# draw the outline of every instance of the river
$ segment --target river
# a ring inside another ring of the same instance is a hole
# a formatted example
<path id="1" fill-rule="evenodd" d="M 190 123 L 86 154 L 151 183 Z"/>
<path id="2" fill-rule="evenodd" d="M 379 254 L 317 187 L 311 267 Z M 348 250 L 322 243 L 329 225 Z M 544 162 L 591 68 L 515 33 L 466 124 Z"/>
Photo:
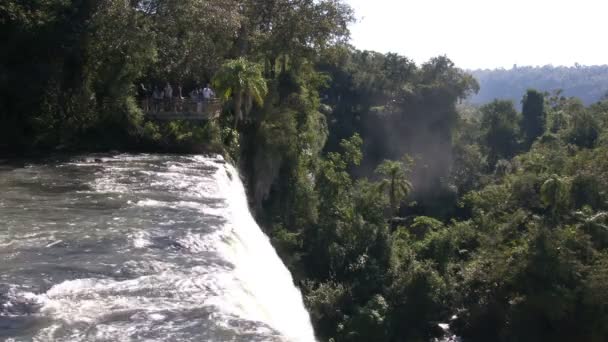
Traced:
<path id="1" fill-rule="evenodd" d="M 245 192 L 237 171 L 220 157 L 116 154 L 112 155 L 89 155 L 40 161 L 0 163 L 0 336 L 0 340 L 25 341 L 314 341 L 314 333 L 300 293 L 293 283 L 292 277 L 249 212 Z"/>

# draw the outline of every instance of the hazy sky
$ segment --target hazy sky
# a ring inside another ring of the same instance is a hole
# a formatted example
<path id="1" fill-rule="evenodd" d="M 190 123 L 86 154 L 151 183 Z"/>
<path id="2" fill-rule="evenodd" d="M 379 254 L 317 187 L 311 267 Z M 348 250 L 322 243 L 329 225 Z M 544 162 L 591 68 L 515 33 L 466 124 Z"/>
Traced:
<path id="1" fill-rule="evenodd" d="M 539 65 L 608 64 L 608 0 L 391 0 L 346 0 L 355 10 L 358 22 L 351 27 L 352 43 L 356 48 L 403 54 L 419 63 L 423 62 L 434 56 L 445 54 L 461 68 L 473 68 L 510 67 L 514 64 L 521 65 Z"/>

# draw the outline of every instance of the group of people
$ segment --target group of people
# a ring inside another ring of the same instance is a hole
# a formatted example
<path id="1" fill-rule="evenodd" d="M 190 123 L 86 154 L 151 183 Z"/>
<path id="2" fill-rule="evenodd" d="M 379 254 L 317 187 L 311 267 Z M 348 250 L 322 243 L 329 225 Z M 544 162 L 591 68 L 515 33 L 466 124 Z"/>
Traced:
<path id="1" fill-rule="evenodd" d="M 155 112 L 168 111 L 179 112 L 184 111 L 184 106 L 187 102 L 196 104 L 196 113 L 202 113 L 204 105 L 215 98 L 215 94 L 208 83 L 205 87 L 197 86 L 189 93 L 191 101 L 187 101 L 182 92 L 183 89 L 180 83 L 177 87 L 175 97 L 173 88 L 168 81 L 163 88 L 159 88 L 156 84 L 153 89 L 147 87 L 142 83 L 139 84 L 138 92 L 142 102 L 142 109 L 146 112 Z"/>

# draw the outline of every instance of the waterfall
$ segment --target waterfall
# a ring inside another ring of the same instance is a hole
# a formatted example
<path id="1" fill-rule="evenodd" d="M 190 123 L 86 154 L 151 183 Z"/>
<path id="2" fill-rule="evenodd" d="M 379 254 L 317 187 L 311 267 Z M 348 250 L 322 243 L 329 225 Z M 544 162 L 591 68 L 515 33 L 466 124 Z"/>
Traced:
<path id="1" fill-rule="evenodd" d="M 294 341 L 314 341 L 314 335 L 308 312 L 304 308 L 301 293 L 293 284 L 293 278 L 273 248 L 268 238 L 260 229 L 250 213 L 244 188 L 236 170 L 232 166 L 226 165 L 226 172 L 218 172 L 217 182 L 227 190 L 226 195 L 231 211 L 231 218 L 233 229 L 230 244 L 237 267 L 235 271 L 252 292 L 252 297 L 257 301 L 260 314 L 277 329 Z"/>
<path id="2" fill-rule="evenodd" d="M 0 215 L 7 223 L 7 234 L 0 234 L 0 253 L 6 262 L 0 288 L 0 319 L 10 319 L 9 327 L 0 337 L 46 341 L 130 341 L 134 340 L 229 341 L 283 341 L 306 342 L 316 339 L 300 293 L 287 269 L 250 213 L 244 188 L 237 171 L 220 157 L 144 155 L 116 155 L 75 158 L 71 161 L 28 165 L 24 167 L 0 172 Z"/>

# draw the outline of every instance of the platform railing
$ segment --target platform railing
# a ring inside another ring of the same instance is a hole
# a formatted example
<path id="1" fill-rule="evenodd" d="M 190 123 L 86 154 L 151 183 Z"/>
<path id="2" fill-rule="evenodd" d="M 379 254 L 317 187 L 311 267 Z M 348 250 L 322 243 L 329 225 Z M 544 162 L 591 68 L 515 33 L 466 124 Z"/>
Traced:
<path id="1" fill-rule="evenodd" d="M 146 116 L 153 119 L 160 120 L 210 120 L 218 118 L 221 112 L 221 103 L 219 99 L 199 100 L 195 100 L 188 98 L 176 98 L 169 100 L 155 100 L 151 99 L 143 101 L 143 110 Z"/>

